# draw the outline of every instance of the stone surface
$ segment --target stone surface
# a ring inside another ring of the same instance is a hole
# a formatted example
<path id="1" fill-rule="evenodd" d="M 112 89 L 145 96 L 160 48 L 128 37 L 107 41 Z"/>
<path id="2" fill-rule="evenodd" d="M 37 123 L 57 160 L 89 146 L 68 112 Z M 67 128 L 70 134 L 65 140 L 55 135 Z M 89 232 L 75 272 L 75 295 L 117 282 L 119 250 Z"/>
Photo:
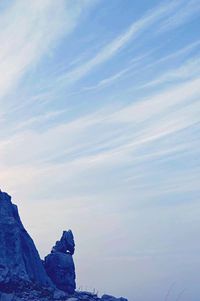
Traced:
<path id="1" fill-rule="evenodd" d="M 62 300 L 60 299 L 66 300 L 68 296 L 64 291 L 59 290 L 55 290 L 53 294 L 54 301 L 55 300 Z"/>
<path id="2" fill-rule="evenodd" d="M 47 275 L 43 266 L 36 248 L 33 241 L 25 229 L 19 217 L 18 210 L 16 205 L 12 204 L 10 195 L 0 191 L 0 291 L 13 291 L 18 286 L 18 282 L 33 282 L 45 286 L 52 285 L 51 281 Z"/>
<path id="3" fill-rule="evenodd" d="M 86 291 L 79 291 L 74 294 L 74 295 L 78 300 L 83 301 L 101 301 L 101 299 L 96 295 L 98 294 Z"/>
<path id="4" fill-rule="evenodd" d="M 10 294 L 0 293 L 0 301 L 14 301 L 14 298 L 13 294 Z"/>
<path id="5" fill-rule="evenodd" d="M 128 301 L 128 300 L 122 297 L 118 298 L 117 298 L 113 296 L 104 294 L 101 299 L 103 301 Z"/>
<path id="6" fill-rule="evenodd" d="M 55 246 L 52 249 L 52 254 L 53 252 L 70 253 L 72 255 L 74 254 L 75 248 L 75 244 L 73 234 L 71 230 L 67 230 L 69 231 L 63 231 L 63 232 L 62 236 L 60 240 L 56 242 Z"/>
<path id="7" fill-rule="evenodd" d="M 60 241 L 57 241 L 55 246 L 52 249 L 51 253 L 45 257 L 44 266 L 48 275 L 57 288 L 66 292 L 70 294 L 74 293 L 76 287 L 75 278 L 76 278 L 75 273 L 75 268 L 73 259 L 72 254 L 74 254 L 75 245 L 74 240 L 73 234 L 71 230 L 67 231 L 64 231 Z"/>

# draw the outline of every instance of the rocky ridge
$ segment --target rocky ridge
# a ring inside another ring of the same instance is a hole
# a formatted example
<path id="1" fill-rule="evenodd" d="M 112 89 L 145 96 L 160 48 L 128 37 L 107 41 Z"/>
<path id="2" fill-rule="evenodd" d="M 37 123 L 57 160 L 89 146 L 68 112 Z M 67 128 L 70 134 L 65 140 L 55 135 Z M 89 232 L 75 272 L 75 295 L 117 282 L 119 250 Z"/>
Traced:
<path id="1" fill-rule="evenodd" d="M 95 293 L 80 291 L 76 291 L 76 282 L 75 267 L 73 259 L 73 255 L 75 250 L 75 246 L 73 234 L 71 230 L 63 231 L 61 238 L 53 247 L 50 254 L 45 257 L 44 262 L 40 258 L 38 252 L 33 241 L 22 224 L 16 205 L 12 204 L 11 198 L 7 193 L 0 191 L 0 301 L 52 301 L 56 300 L 71 301 L 87 300 L 90 301 L 129 301 L 123 297 L 117 298 L 107 295 L 103 295 L 100 299 Z"/>

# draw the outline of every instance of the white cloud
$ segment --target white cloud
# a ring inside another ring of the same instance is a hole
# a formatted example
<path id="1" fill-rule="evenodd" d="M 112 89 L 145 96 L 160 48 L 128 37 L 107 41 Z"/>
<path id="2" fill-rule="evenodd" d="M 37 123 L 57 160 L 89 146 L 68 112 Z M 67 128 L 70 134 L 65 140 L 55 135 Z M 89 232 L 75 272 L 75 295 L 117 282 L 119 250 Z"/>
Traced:
<path id="1" fill-rule="evenodd" d="M 69 71 L 60 77 L 57 81 L 63 81 L 69 83 L 73 82 L 78 80 L 84 76 L 94 68 L 99 65 L 105 62 L 111 58 L 115 55 L 124 47 L 141 33 L 145 30 L 149 28 L 149 26 L 155 23 L 175 9 L 178 4 L 176 0 L 172 3 L 167 5 L 161 5 L 157 7 L 149 12 L 143 17 L 137 21 L 133 22 L 129 28 L 122 34 L 113 40 L 96 54 L 96 55 L 85 63 Z"/>
<path id="2" fill-rule="evenodd" d="M 189 1 L 185 1 L 185 3 L 183 2 L 180 10 L 174 11 L 163 23 L 159 28 L 159 32 L 164 32 L 162 31 L 170 30 L 188 22 L 191 20 L 194 20 L 195 16 L 197 18 L 199 14 L 200 10 L 200 4 L 198 0 L 191 0 Z"/>
<path id="3" fill-rule="evenodd" d="M 143 101 L 139 100 L 132 104 L 126 107 L 110 116 L 109 120 L 115 122 L 125 122 L 123 123 L 131 122 L 138 123 L 147 120 L 151 118 L 155 118 L 159 116 L 159 114 L 165 113 L 167 110 L 171 109 L 177 105 L 180 105 L 186 101 L 190 102 L 194 98 L 198 97 L 199 91 L 200 79 L 198 78 L 177 86 L 173 88 L 170 87 L 161 91 L 156 91 L 154 95 L 150 97 L 144 97 Z"/>
<path id="4" fill-rule="evenodd" d="M 15 87 L 27 70 L 34 67 L 43 56 L 50 54 L 51 48 L 64 34 L 68 34 L 74 27 L 78 21 L 78 18 L 83 8 L 90 1 L 76 2 L 66 1 L 62 0 L 58 1 L 46 0 L 43 1 L 37 0 L 29 2 L 29 1 L 22 0 L 14 2 L 7 9 L 3 11 L 0 20 L 0 42 L 1 46 L 0 57 L 0 98 L 13 91 Z"/>
<path id="5" fill-rule="evenodd" d="M 199 96 L 199 88 L 200 80 L 194 80 L 185 84 L 174 88 L 165 90 L 148 99 L 143 100 L 119 110 L 114 113 L 104 111 L 80 118 L 69 123 L 54 126 L 41 133 L 33 130 L 27 130 L 17 134 L 1 143 L 0 152 L 1 161 L 0 162 L 2 171 L 9 166 L 20 168 L 30 167 L 34 170 L 43 170 L 42 175 L 49 174 L 58 169 L 58 173 L 64 177 L 70 177 L 74 174 L 81 172 L 85 169 L 113 165 L 117 165 L 130 160 L 132 164 L 136 161 L 132 157 L 134 152 L 144 148 L 150 143 L 154 143 L 170 135 L 173 135 L 199 121 L 199 104 L 195 101 Z M 62 165 L 58 164 L 61 156 Z M 140 160 L 137 155 L 136 160 Z M 61 173 L 61 168 L 64 173 Z"/>
<path id="6" fill-rule="evenodd" d="M 159 74 L 159 76 L 151 81 L 149 81 L 145 84 L 141 86 L 140 87 L 140 88 L 147 87 L 151 87 L 159 85 L 171 83 L 175 84 L 177 81 L 181 81 L 192 78 L 199 77 L 200 73 L 200 59 L 198 56 L 197 58 L 193 58 L 188 61 L 189 62 L 184 62 L 184 64 L 178 68 L 174 68 L 164 72 L 164 73 Z"/>

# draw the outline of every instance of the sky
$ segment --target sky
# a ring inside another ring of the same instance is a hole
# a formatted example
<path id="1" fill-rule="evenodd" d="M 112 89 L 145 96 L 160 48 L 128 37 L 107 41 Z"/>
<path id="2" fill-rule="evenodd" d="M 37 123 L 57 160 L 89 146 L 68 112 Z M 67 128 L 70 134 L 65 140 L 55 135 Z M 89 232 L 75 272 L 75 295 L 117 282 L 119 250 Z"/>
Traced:
<path id="1" fill-rule="evenodd" d="M 199 102 L 200 92 L 200 2 L 196 0 L 150 1 L 138 0 L 1 0 L 0 8 L 0 188 L 10 194 L 18 207 L 24 224 L 34 240 L 42 258 L 47 255 L 64 229 L 73 229 L 76 242 L 75 258 L 78 288 L 127 297 L 131 301 L 200 301 L 200 243 L 199 239 L 200 219 L 199 185 L 200 171 L 200 106 Z"/>

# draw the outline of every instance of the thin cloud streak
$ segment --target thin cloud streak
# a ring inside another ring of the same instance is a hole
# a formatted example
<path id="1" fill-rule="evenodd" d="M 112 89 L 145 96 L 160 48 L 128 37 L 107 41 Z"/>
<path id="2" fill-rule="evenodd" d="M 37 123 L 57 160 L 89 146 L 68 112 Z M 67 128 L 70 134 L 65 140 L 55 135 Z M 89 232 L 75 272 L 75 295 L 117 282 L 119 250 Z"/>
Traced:
<path id="1" fill-rule="evenodd" d="M 170 82 L 174 84 L 178 81 L 183 81 L 187 79 L 194 78 L 198 78 L 200 75 L 200 57 L 195 58 L 191 59 L 178 68 L 174 68 L 164 73 L 162 73 L 155 79 L 141 86 L 140 87 L 140 88 L 147 87 L 151 87 L 167 83 L 171 83 Z"/>
<path id="2" fill-rule="evenodd" d="M 198 112 L 199 106 L 197 102 L 192 103 L 193 98 L 195 100 L 200 97 L 199 92 L 200 79 L 197 79 L 172 89 L 167 89 L 157 95 L 157 94 L 150 99 L 143 100 L 112 113 L 107 114 L 102 112 L 99 114 L 96 113 L 73 121 L 69 123 L 54 126 L 43 133 L 38 133 L 30 130 L 18 134 L 1 144 L 0 152 L 4 162 L 10 161 L 23 162 L 26 158 L 25 154 L 28 154 L 27 163 L 30 164 L 30 160 L 37 161 L 38 159 L 48 161 L 48 158 L 52 160 L 52 156 L 59 156 L 58 149 L 61 150 L 60 155 L 64 155 L 67 159 L 70 154 L 83 151 L 85 147 L 92 147 L 94 153 L 100 144 L 102 149 L 106 144 L 110 145 L 108 151 L 100 151 L 100 155 L 91 156 L 91 160 L 95 159 L 96 163 L 100 160 L 105 163 L 106 158 L 110 159 L 119 153 L 121 157 L 128 151 L 166 136 L 172 134 L 198 122 L 199 118 Z M 110 124 L 117 124 L 116 131 L 123 123 L 129 126 L 129 130 L 126 134 L 122 131 L 115 142 L 109 133 L 109 128 Z M 99 133 L 98 137 L 89 142 L 85 137 L 90 137 L 92 129 L 99 127 L 103 122 L 104 125 Z M 73 138 L 82 137 L 84 132 L 84 140 L 78 138 L 78 145 Z M 133 130 L 130 135 L 130 125 Z M 66 136 L 66 140 L 59 139 Z M 21 157 L 19 154 L 26 153 Z M 15 157 L 12 151 L 15 150 Z M 32 146 L 29 145 L 32 140 Z M 190 99 L 189 103 L 186 101 Z M 96 141 L 97 145 L 93 143 Z M 113 146 L 117 143 L 117 146 Z"/>
<path id="3" fill-rule="evenodd" d="M 27 71 L 35 67 L 43 56 L 50 54 L 50 50 L 53 44 L 54 46 L 65 35 L 70 33 L 75 27 L 82 8 L 91 1 L 84 1 L 84 5 L 78 1 L 74 6 L 68 1 L 60 0 L 59 3 L 50 0 L 40 1 L 32 1 L 31 4 L 24 0 L 13 3 L 9 10 L 3 11 L 0 22 L 0 41 L 1 45 L 0 60 L 0 68 L 1 72 L 0 83 L 0 99 L 15 88 Z M 70 15 L 70 11 L 74 8 L 74 13 Z M 12 23 L 8 22 L 12 19 Z"/>
<path id="4" fill-rule="evenodd" d="M 158 21 L 162 18 L 167 14 L 169 14 L 172 10 L 176 8 L 178 4 L 176 0 L 172 3 L 167 5 L 161 5 L 156 8 L 148 13 L 142 18 L 137 21 L 132 23 L 131 25 L 125 33 L 119 36 L 112 41 L 99 52 L 98 52 L 96 56 L 91 59 L 84 64 L 61 76 L 58 80 L 58 82 L 63 81 L 67 83 L 67 84 L 72 83 L 80 79 L 88 73 L 95 67 L 105 62 L 110 59 L 120 51 L 124 47 L 146 29 L 151 25 Z"/>
<path id="5" fill-rule="evenodd" d="M 151 54 L 153 51 L 147 53 L 139 56 L 132 59 L 129 66 L 110 76 L 99 81 L 96 85 L 90 86 L 83 88 L 83 90 L 88 91 L 92 91 L 98 89 L 102 89 L 110 85 L 111 85 L 117 81 L 122 78 L 123 79 L 129 77 L 133 77 L 134 74 L 138 74 L 142 71 L 150 69 L 151 67 L 155 67 L 156 65 L 160 65 L 166 62 L 173 65 L 174 60 L 178 58 L 180 59 L 200 46 L 200 41 L 198 40 L 185 47 L 180 49 L 161 58 L 156 60 L 156 61 L 152 59 Z M 144 59 L 147 58 L 151 61 L 153 60 L 153 62 L 145 64 L 144 65 L 143 59 Z M 146 86 L 150 86 L 151 81 L 150 83 L 149 81 L 146 85 L 138 86 L 137 89 L 142 88 Z M 185 61 L 182 68 L 184 72 L 187 67 L 185 66 L 186 62 Z M 199 62 L 193 59 L 194 61 L 194 65 Z M 174 68 L 176 75 L 178 72 L 177 67 L 175 70 Z M 190 70 L 191 74 L 194 74 L 194 70 Z M 193 66 L 197 69 L 198 69 L 198 66 Z M 191 66 L 192 68 L 192 63 Z"/>
<path id="6" fill-rule="evenodd" d="M 198 0 L 191 0 L 184 3 L 182 3 L 182 5 L 181 10 L 175 12 L 166 19 L 160 27 L 158 32 L 162 32 L 173 29 L 179 26 L 188 22 L 192 19 L 198 18 L 198 17 L 200 10 L 200 4 Z"/>

